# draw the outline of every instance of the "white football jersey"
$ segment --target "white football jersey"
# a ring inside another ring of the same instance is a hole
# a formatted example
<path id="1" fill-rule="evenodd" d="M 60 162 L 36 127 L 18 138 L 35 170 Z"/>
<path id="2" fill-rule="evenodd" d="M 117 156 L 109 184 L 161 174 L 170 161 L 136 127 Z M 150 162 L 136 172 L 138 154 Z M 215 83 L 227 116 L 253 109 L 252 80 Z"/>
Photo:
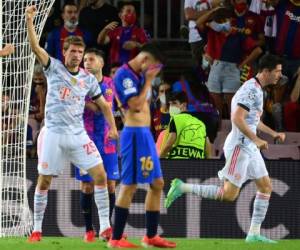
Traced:
<path id="1" fill-rule="evenodd" d="M 73 74 L 67 70 L 63 63 L 56 59 L 50 57 L 50 65 L 45 68 L 45 75 L 47 78 L 47 93 L 45 111 L 45 124 L 46 128 L 53 132 L 60 134 L 79 134 L 84 132 L 83 113 L 85 105 L 85 98 L 87 95 L 93 98 L 100 96 L 101 92 L 97 79 L 85 70 L 80 68 L 79 73 Z"/>
<path id="2" fill-rule="evenodd" d="M 256 78 L 252 78 L 247 81 L 241 86 L 232 99 L 231 106 L 231 112 L 234 112 L 238 106 L 239 106 L 245 109 L 249 112 L 247 115 L 245 120 L 250 129 L 256 134 L 258 124 L 259 124 L 261 116 L 263 112 L 263 93 L 262 88 L 259 82 Z M 238 129 L 238 128 L 232 121 L 232 129 L 226 139 L 224 146 L 224 150 L 233 149 L 237 144 L 244 148 L 252 151 L 257 149 L 256 145 Z"/>

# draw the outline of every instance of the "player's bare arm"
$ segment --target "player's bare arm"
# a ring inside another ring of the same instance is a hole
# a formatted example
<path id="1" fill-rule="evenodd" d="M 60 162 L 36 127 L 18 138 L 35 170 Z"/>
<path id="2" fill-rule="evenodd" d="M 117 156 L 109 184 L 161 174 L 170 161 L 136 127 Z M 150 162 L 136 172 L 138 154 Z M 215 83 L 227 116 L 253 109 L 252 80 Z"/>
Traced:
<path id="1" fill-rule="evenodd" d="M 14 53 L 14 45 L 12 44 L 6 44 L 4 48 L 1 50 L 0 51 L 0 57 L 3 57 L 8 56 L 13 53 Z"/>
<path id="2" fill-rule="evenodd" d="M 39 43 L 33 22 L 37 10 L 35 6 L 34 5 L 32 6 L 28 6 L 25 11 L 26 22 L 27 24 L 28 36 L 29 42 L 33 52 L 36 56 L 38 60 L 43 66 L 47 66 L 47 65 L 49 61 L 49 56 L 47 52 L 41 47 L 40 47 Z"/>
<path id="3" fill-rule="evenodd" d="M 237 108 L 232 115 L 232 119 L 233 123 L 237 126 L 240 131 L 251 140 L 254 142 L 259 149 L 266 149 L 268 148 L 268 144 L 267 141 L 265 141 L 256 136 L 256 134 L 251 131 L 245 120 L 246 116 L 248 115 L 248 111 L 243 108 L 239 106 Z"/>
<path id="4" fill-rule="evenodd" d="M 100 97 L 95 100 L 94 101 L 101 110 L 104 116 L 108 123 L 110 128 L 109 135 L 110 139 L 116 139 L 118 138 L 118 134 L 115 122 L 111 108 L 109 104 L 102 95 Z"/>
<path id="5" fill-rule="evenodd" d="M 261 121 L 260 121 L 258 125 L 258 129 L 263 132 L 270 135 L 271 136 L 275 139 L 277 139 L 281 142 L 283 142 L 284 141 L 286 136 L 285 133 L 279 132 L 277 132 L 267 126 Z"/>

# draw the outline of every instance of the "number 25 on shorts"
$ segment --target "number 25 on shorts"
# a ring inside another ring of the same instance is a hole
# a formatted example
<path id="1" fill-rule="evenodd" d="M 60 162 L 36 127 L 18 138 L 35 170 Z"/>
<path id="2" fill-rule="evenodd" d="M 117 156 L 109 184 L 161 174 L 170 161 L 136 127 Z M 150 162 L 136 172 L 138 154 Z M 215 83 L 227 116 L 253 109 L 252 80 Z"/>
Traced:
<path id="1" fill-rule="evenodd" d="M 153 169 L 153 162 L 151 158 L 151 156 L 147 156 L 149 157 L 141 157 L 140 159 L 142 171 L 144 177 L 148 177 L 150 171 L 151 172 Z"/>

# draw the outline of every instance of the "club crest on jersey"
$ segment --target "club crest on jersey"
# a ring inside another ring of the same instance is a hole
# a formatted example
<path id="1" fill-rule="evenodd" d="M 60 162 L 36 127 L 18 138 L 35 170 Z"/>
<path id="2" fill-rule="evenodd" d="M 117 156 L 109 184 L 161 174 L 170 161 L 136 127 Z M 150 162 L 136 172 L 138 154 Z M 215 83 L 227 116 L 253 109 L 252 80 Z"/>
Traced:
<path id="1" fill-rule="evenodd" d="M 111 96 L 113 93 L 112 89 L 111 88 L 107 88 L 109 89 L 106 89 L 105 93 L 107 96 Z"/>
<path id="2" fill-rule="evenodd" d="M 72 85 L 76 85 L 77 83 L 77 82 L 76 78 L 72 77 L 71 77 L 70 81 Z"/>

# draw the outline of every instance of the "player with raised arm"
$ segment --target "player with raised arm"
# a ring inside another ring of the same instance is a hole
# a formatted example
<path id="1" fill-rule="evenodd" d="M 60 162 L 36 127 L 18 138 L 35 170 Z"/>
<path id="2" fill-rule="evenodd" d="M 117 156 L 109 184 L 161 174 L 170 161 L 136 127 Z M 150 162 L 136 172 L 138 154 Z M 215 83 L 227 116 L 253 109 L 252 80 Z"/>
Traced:
<path id="1" fill-rule="evenodd" d="M 106 176 L 101 157 L 94 143 L 89 137 L 84 129 L 83 116 L 86 95 L 90 96 L 93 101 L 102 111 L 110 126 L 109 137 L 114 139 L 118 136 L 110 106 L 103 97 L 97 80 L 93 75 L 84 70 L 79 68 L 79 66 L 82 60 L 85 46 L 82 38 L 74 36 L 65 39 L 63 47 L 63 53 L 65 57 L 65 64 L 55 59 L 50 57 L 44 49 L 40 47 L 38 41 L 33 22 L 36 12 L 36 6 L 28 6 L 26 9 L 26 20 L 29 40 L 31 48 L 39 61 L 44 67 L 45 75 L 47 78 L 47 93 L 45 111 L 45 126 L 40 133 L 38 140 L 38 169 L 39 175 L 34 196 L 34 230 L 29 238 L 29 242 L 36 242 L 41 240 L 42 234 L 42 223 L 47 203 L 47 195 L 53 175 L 59 175 L 62 170 L 64 165 L 69 161 L 75 165 L 88 172 L 94 180 L 94 197 L 98 210 L 99 220 L 101 221 L 100 234 L 110 229 L 109 214 L 109 205 Z"/>
<path id="2" fill-rule="evenodd" d="M 109 125 L 105 120 L 103 114 L 93 102 L 90 98 L 87 98 L 84 114 L 84 122 L 85 128 L 89 136 L 94 142 L 103 160 L 105 170 L 107 175 L 110 209 L 109 217 L 111 218 L 112 213 L 115 203 L 115 192 L 116 182 L 119 178 L 118 158 L 116 146 L 116 141 L 109 139 L 108 133 L 109 131 Z M 96 49 L 86 49 L 84 56 L 84 66 L 86 70 L 94 75 L 98 81 L 102 92 L 105 99 L 109 104 L 113 112 L 113 103 L 115 95 L 115 91 L 114 84 L 111 78 L 102 75 L 102 70 L 104 63 L 104 56 L 102 52 Z M 86 232 L 84 238 L 84 242 L 91 242 L 95 241 L 95 232 L 92 223 L 92 207 L 94 187 L 92 178 L 86 171 L 82 171 L 77 166 L 75 169 L 75 175 L 76 179 L 81 181 L 80 188 L 81 188 L 80 199 L 81 208 L 84 218 L 86 228 Z M 110 237 L 113 230 L 111 228 L 103 234 L 99 237 L 107 241 Z"/>
<path id="3" fill-rule="evenodd" d="M 151 84 L 155 77 L 161 69 L 161 64 L 162 60 L 160 52 L 153 44 L 146 44 L 141 49 L 140 53 L 126 64 L 119 68 L 115 75 L 114 80 L 118 96 L 125 110 L 125 123 L 120 140 L 122 167 L 120 190 L 117 199 L 115 209 L 115 222 L 112 239 L 109 240 L 108 247 L 117 248 L 133 248 L 138 247 L 122 237 L 123 233 L 129 213 L 129 208 L 138 184 L 148 183 L 149 185 L 145 201 L 146 219 L 146 234 L 142 240 L 143 246 L 166 247 L 175 247 L 176 243 L 168 241 L 157 235 L 157 230 L 159 221 L 160 207 L 160 200 L 164 184 L 160 164 L 153 137 L 150 130 L 150 110 L 149 103 L 151 96 Z"/>
<path id="4" fill-rule="evenodd" d="M 235 201 L 239 194 L 241 186 L 249 179 L 254 179 L 257 189 L 257 193 L 255 198 L 250 229 L 246 238 L 246 242 L 253 242 L 276 243 L 276 242 L 260 235 L 260 227 L 265 218 L 267 211 L 272 190 L 271 182 L 263 159 L 259 149 L 268 149 L 268 143 L 257 136 L 256 133 L 257 129 L 262 131 L 281 141 L 285 140 L 285 134 L 275 132 L 260 121 L 260 117 L 263 111 L 263 88 L 269 85 L 276 84 L 281 77 L 282 65 L 281 59 L 273 55 L 265 55 L 260 59 L 258 70 L 258 74 L 253 78 L 247 81 L 241 86 L 232 99 L 231 108 L 232 112 L 231 117 L 232 125 L 232 129 L 226 139 L 224 146 L 224 150 L 226 161 L 224 168 L 218 174 L 220 179 L 224 180 L 224 186 L 220 187 L 213 185 L 196 185 L 185 183 L 178 179 L 173 180 L 165 202 L 167 208 L 179 197 L 185 193 L 191 193 L 204 198 L 231 202 Z"/>

